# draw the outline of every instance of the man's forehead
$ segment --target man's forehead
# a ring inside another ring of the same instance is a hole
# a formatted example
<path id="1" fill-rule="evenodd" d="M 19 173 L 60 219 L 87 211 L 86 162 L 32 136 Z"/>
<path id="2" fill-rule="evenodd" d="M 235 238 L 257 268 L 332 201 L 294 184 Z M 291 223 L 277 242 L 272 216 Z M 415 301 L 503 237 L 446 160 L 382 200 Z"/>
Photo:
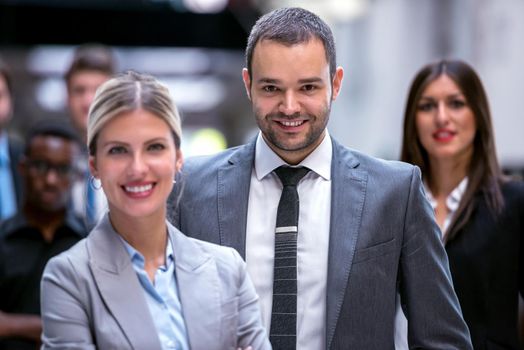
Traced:
<path id="1" fill-rule="evenodd" d="M 43 153 L 51 151 L 56 151 L 64 149 L 72 150 L 79 146 L 75 142 L 66 138 L 56 135 L 37 135 L 32 139 L 30 146 L 31 153 Z"/>

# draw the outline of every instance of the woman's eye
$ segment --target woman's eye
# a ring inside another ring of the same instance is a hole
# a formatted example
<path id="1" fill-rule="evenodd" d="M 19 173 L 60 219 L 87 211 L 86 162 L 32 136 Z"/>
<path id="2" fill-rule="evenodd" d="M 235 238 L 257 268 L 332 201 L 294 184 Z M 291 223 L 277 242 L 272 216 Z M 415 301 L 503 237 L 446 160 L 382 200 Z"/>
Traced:
<path id="1" fill-rule="evenodd" d="M 126 151 L 125 147 L 121 146 L 114 146 L 110 148 L 108 152 L 110 154 L 121 154 L 126 153 Z"/>
<path id="2" fill-rule="evenodd" d="M 158 151 L 166 149 L 164 148 L 166 147 L 162 144 L 160 143 L 156 143 L 148 146 L 148 150 L 153 151 Z"/>
<path id="3" fill-rule="evenodd" d="M 458 100 L 451 100 L 449 103 L 450 107 L 456 109 L 458 109 L 464 107 L 466 105 L 465 101 L 456 99 Z"/>
<path id="4" fill-rule="evenodd" d="M 426 111 L 431 111 L 435 106 L 435 104 L 433 103 L 428 102 L 426 103 L 422 103 L 418 105 L 418 110 L 428 112 Z"/>

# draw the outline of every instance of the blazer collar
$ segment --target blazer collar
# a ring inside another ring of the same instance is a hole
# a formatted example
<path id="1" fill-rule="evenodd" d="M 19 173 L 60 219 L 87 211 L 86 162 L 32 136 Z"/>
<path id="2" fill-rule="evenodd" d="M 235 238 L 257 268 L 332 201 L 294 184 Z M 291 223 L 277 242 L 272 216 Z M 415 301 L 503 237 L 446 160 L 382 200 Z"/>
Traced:
<path id="1" fill-rule="evenodd" d="M 340 307 L 343 303 L 348 284 L 352 262 L 358 237 L 360 232 L 360 226 L 367 187 L 367 171 L 359 168 L 360 162 L 350 150 L 333 140 L 333 145 L 331 203 L 330 230 L 328 265 L 327 288 L 327 301 L 326 308 L 327 316 L 326 335 L 327 349 L 330 349 L 340 314 Z"/>
<path id="2" fill-rule="evenodd" d="M 190 347 L 194 349 L 219 349 L 221 342 L 221 298 L 221 287 L 217 267 L 211 255 L 196 241 L 187 237 L 168 223 L 168 230 L 173 242 L 175 258 L 177 285 L 182 306 Z"/>
<path id="3" fill-rule="evenodd" d="M 251 142 L 236 149 L 225 164 L 218 169 L 218 176 L 217 180 L 218 190 L 218 212 L 220 244 L 235 248 L 244 259 L 245 257 L 245 236 L 247 221 L 247 210 L 251 175 L 254 161 L 255 138 Z"/>
<path id="4" fill-rule="evenodd" d="M 132 265 L 129 255 L 110 222 L 107 212 L 87 238 L 87 246 L 89 257 L 89 263 L 94 279 L 102 298 L 129 341 L 132 347 L 136 349 L 161 349 L 161 344 L 142 289 Z"/>

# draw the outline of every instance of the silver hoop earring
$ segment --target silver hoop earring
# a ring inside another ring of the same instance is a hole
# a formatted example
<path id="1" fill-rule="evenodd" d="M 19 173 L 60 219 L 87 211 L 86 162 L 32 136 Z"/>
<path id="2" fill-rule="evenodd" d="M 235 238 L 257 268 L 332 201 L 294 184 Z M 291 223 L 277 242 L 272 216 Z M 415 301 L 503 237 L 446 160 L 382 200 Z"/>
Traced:
<path id="1" fill-rule="evenodd" d="M 173 184 L 176 184 L 176 179 L 173 179 Z"/>
<path id="2" fill-rule="evenodd" d="M 102 188 L 102 186 L 101 182 L 94 177 L 95 176 L 90 176 L 89 181 L 90 186 L 95 190 L 98 190 Z M 97 186 L 97 182 L 99 183 Z"/>

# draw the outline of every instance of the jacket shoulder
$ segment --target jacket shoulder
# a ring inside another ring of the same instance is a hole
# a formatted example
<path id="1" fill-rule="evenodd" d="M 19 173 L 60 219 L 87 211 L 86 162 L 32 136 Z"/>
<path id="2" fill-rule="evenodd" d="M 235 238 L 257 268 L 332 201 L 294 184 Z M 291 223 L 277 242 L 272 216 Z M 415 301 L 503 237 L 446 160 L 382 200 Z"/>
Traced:
<path id="1" fill-rule="evenodd" d="M 71 277 L 75 274 L 79 273 L 81 269 L 88 268 L 89 259 L 86 244 L 86 237 L 78 242 L 69 249 L 57 255 L 49 260 L 46 266 L 44 274 L 67 277 Z"/>
<path id="2" fill-rule="evenodd" d="M 334 161 L 343 161 L 347 165 L 366 172 L 372 177 L 382 177 L 386 178 L 399 177 L 412 177 L 414 172 L 420 174 L 418 167 L 408 163 L 395 160 L 387 160 L 368 155 L 362 152 L 343 146 L 334 140 Z"/>

